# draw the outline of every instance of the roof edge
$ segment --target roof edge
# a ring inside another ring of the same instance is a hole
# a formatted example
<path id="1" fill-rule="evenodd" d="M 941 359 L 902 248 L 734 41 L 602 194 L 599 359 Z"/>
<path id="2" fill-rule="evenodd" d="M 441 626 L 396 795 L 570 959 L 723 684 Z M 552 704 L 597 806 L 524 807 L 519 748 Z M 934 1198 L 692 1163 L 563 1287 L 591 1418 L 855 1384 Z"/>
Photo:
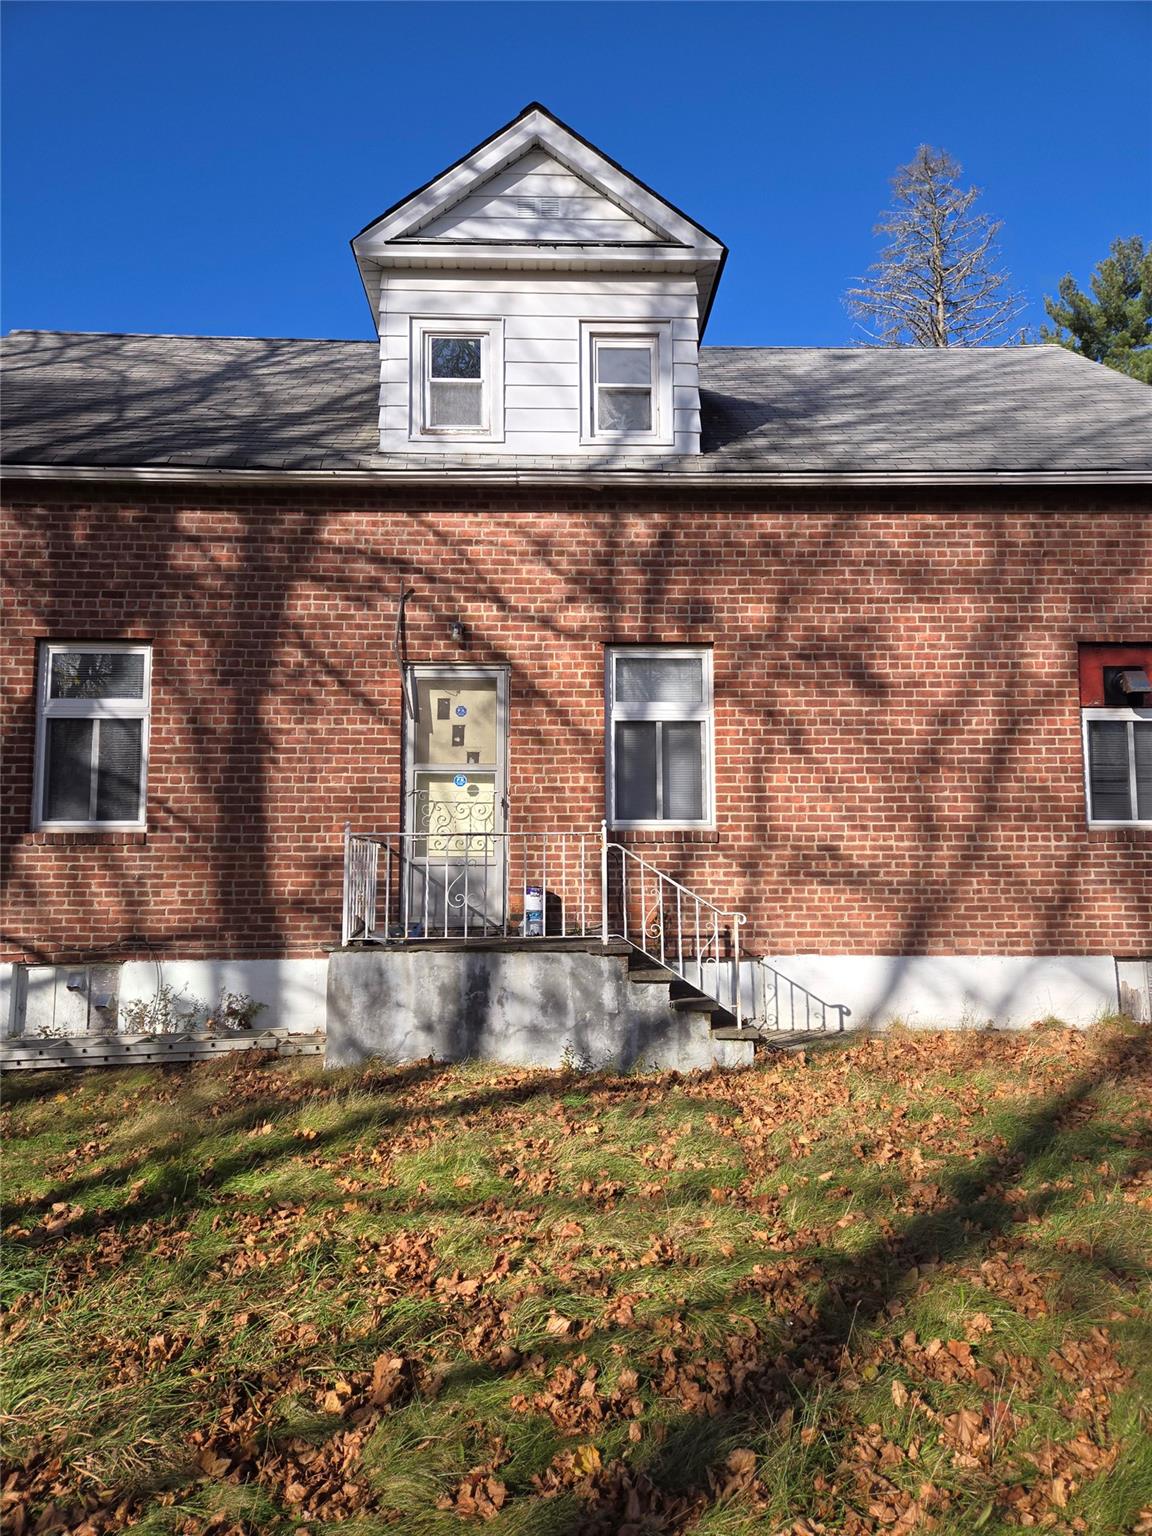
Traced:
<path id="1" fill-rule="evenodd" d="M 936 472 L 739 472 L 716 474 L 679 470 L 607 469 L 590 466 L 587 471 L 429 468 L 406 470 L 253 470 L 203 467 L 125 466 L 80 466 L 9 464 L 0 467 L 3 480 L 49 483 L 176 484 L 202 483 L 239 487 L 248 485 L 347 486 L 370 487 L 428 485 L 579 488 L 592 489 L 620 486 L 694 488 L 850 488 L 941 487 L 1152 486 L 1152 469 L 1134 470 Z"/>

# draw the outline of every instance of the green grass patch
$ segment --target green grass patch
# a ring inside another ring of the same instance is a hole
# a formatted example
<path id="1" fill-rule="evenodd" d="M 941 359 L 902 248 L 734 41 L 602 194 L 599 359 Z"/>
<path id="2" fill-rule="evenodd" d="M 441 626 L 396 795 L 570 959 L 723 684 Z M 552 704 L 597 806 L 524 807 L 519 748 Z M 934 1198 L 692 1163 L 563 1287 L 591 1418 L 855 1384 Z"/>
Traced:
<path id="1" fill-rule="evenodd" d="M 132 1529 L 178 1536 L 331 1531 L 441 1533 L 472 1523 L 520 1536 L 628 1529 L 710 1533 L 885 1530 L 1134 1532 L 1152 1507 L 1152 1311 L 1148 1308 L 1152 1081 L 1146 1037 L 1115 1020 L 1084 1035 L 1053 1027 L 1026 1035 L 897 1033 L 738 1074 L 624 1076 L 420 1064 L 326 1074 L 313 1063 L 236 1058 L 188 1068 L 17 1076 L 6 1093 L 5 1344 L 0 1402 L 8 1466 L 3 1513 L 14 1529 Z"/>

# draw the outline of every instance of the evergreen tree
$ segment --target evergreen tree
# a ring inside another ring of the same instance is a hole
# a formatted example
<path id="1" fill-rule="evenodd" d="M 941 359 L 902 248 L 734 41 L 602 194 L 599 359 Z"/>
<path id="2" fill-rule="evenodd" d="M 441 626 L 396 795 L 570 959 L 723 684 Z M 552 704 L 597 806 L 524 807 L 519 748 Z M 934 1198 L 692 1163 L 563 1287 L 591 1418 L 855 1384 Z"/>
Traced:
<path id="1" fill-rule="evenodd" d="M 1093 298 L 1080 291 L 1070 273 L 1060 280 L 1057 300 L 1045 295 L 1044 306 L 1054 328 L 1041 327 L 1040 339 L 1060 346 L 1152 385 L 1152 247 L 1136 236 L 1112 242 L 1111 255 L 1100 262 L 1090 280 Z"/>
<path id="2" fill-rule="evenodd" d="M 912 161 L 898 169 L 892 181 L 892 208 L 882 216 L 874 232 L 888 237 L 879 259 L 845 296 L 846 306 L 859 322 L 870 344 L 930 347 L 973 346 L 1001 339 L 1023 308 L 1022 298 L 1010 289 L 1008 275 L 997 269 L 995 240 L 1002 224 L 973 209 L 981 191 L 958 184 L 962 168 L 946 151 L 921 145 Z"/>

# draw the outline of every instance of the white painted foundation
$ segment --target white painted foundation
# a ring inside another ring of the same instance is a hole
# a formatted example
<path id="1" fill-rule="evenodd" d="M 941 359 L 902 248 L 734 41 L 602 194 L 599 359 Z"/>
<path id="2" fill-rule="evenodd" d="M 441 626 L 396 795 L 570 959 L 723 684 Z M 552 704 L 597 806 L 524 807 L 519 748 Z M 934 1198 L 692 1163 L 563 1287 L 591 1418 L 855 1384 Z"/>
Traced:
<path id="1" fill-rule="evenodd" d="M 845 1004 L 851 1011 L 846 1027 L 883 1027 L 897 1020 L 912 1028 L 994 1026 L 1021 1029 L 1049 1015 L 1081 1028 L 1123 1006 L 1137 1018 L 1152 1019 L 1152 962 L 1117 961 L 1111 955 L 1032 957 L 980 956 L 930 956 L 926 957 L 782 955 L 767 960 L 781 974 L 830 1004 Z M 325 1030 L 328 960 L 324 959 L 163 960 L 162 982 L 188 998 L 213 1004 L 223 991 L 246 993 L 266 1005 L 255 1026 L 309 1033 Z M 88 1027 L 82 998 L 67 989 L 75 966 L 19 968 L 5 963 L 0 966 L 0 1033 L 24 1035 L 81 1033 Z M 155 996 L 158 975 L 155 963 L 131 960 L 119 969 L 119 1006 Z M 766 968 L 756 960 L 743 964 L 741 991 L 746 1015 L 764 1014 Z M 779 990 L 781 1023 L 788 1024 L 788 992 Z M 796 994 L 797 1027 L 806 1027 L 802 995 Z M 835 1027 L 835 1014 L 828 1012 L 828 1027 Z"/>
<path id="2" fill-rule="evenodd" d="M 213 1005 L 224 991 L 247 994 L 266 1006 L 253 1023 L 255 1028 L 281 1028 L 296 1032 L 324 1031 L 326 1011 L 327 959 L 173 960 L 162 961 L 163 982 L 177 993 Z M 119 1000 L 121 1012 L 126 1004 L 137 999 L 147 1001 L 155 995 L 157 984 L 157 965 L 150 961 L 131 961 L 123 964 L 120 977 Z"/>
<path id="3" fill-rule="evenodd" d="M 1116 962 L 1111 955 L 1027 957 L 1007 956 L 858 956 L 785 955 L 769 958 L 769 963 L 782 974 L 829 1002 L 846 1004 L 852 1011 L 847 1027 L 882 1027 L 898 1020 L 910 1027 L 976 1027 L 1025 1028 L 1037 1020 L 1053 1016 L 1072 1026 L 1086 1027 L 1102 1016 L 1117 1011 L 1119 1002 Z"/>

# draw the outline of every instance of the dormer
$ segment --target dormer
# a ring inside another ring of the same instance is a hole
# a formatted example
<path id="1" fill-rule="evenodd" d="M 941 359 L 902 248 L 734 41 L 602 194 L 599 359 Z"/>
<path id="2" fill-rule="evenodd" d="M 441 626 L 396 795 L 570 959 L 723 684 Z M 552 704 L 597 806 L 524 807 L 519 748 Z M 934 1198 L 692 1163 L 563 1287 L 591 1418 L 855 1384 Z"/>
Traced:
<path id="1" fill-rule="evenodd" d="M 390 457 L 552 456 L 655 460 L 700 452 L 698 349 L 726 252 L 719 241 L 536 103 L 462 159 L 374 220 L 351 242 L 379 330 L 381 354 L 380 449 Z"/>

